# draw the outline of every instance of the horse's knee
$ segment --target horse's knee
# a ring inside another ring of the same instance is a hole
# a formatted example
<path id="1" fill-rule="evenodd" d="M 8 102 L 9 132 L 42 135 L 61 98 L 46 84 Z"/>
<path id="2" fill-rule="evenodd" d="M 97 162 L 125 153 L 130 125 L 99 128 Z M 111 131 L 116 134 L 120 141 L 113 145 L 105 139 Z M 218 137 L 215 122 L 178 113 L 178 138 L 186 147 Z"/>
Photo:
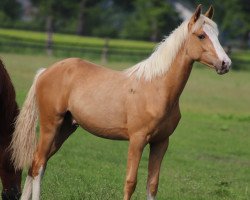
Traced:
<path id="1" fill-rule="evenodd" d="M 125 185 L 125 191 L 128 191 L 129 193 L 133 193 L 136 187 L 137 181 L 135 180 L 127 179 Z"/>
<path id="2" fill-rule="evenodd" d="M 32 165 L 29 170 L 29 173 L 28 171 L 29 176 L 33 177 L 33 178 L 38 176 L 40 172 L 40 170 L 42 167 L 43 169 L 46 164 L 46 159 L 45 157 L 41 157 L 38 153 L 36 153 L 32 163 Z"/>
<path id="3" fill-rule="evenodd" d="M 149 194 L 154 197 L 156 196 L 158 189 L 158 181 L 152 181 L 154 182 L 150 182 L 147 187 L 148 193 Z"/>

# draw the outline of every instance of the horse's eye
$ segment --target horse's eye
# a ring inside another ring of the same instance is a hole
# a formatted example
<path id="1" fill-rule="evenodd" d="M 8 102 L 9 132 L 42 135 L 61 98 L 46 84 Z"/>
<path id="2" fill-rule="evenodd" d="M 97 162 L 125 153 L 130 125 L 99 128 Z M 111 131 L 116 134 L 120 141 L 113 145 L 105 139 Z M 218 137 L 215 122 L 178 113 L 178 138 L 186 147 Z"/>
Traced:
<path id="1" fill-rule="evenodd" d="M 198 34 L 198 38 L 201 40 L 205 39 L 205 35 L 203 34 L 199 35 Z"/>

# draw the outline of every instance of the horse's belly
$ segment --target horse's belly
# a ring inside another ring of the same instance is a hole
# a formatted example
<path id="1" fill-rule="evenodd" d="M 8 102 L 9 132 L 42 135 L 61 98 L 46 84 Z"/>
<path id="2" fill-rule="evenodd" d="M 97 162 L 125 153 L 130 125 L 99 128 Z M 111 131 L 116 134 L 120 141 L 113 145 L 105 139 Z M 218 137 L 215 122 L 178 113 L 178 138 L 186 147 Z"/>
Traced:
<path id="1" fill-rule="evenodd" d="M 116 127 L 102 127 L 97 124 L 91 123 L 93 124 L 85 123 L 80 123 L 80 126 L 87 131 L 96 136 L 108 139 L 119 140 L 128 140 L 127 130 L 126 128 Z"/>
<path id="2" fill-rule="evenodd" d="M 123 111 L 122 113 L 120 109 L 118 110 L 114 108 L 114 107 L 109 110 L 106 109 L 106 106 L 98 104 L 94 105 L 88 104 L 88 106 L 83 107 L 71 110 L 73 117 L 76 121 L 82 128 L 95 135 L 103 138 L 121 140 L 127 140 L 128 138 L 127 130 L 126 125 L 126 116 L 125 118 L 124 113 Z"/>
<path id="3" fill-rule="evenodd" d="M 124 99 L 120 93 L 114 89 L 110 91 L 102 88 L 99 88 L 95 90 L 84 89 L 80 90 L 71 95 L 69 102 L 69 110 L 76 121 L 80 126 L 89 132 L 97 136 L 110 139 L 124 140 L 128 139 L 127 130 L 127 123 L 126 114 L 124 106 Z"/>

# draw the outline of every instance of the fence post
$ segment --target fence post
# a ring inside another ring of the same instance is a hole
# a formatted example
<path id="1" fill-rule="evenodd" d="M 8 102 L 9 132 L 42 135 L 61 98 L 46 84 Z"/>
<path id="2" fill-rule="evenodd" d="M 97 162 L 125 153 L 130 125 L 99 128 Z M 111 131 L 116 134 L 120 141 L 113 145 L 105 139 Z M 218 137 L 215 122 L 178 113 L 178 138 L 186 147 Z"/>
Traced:
<path id="1" fill-rule="evenodd" d="M 101 58 L 101 62 L 103 65 L 107 64 L 108 60 L 108 54 L 109 42 L 109 38 L 106 38 L 105 41 L 104 46 L 102 50 Z"/>
<path id="2" fill-rule="evenodd" d="M 52 56 L 52 52 L 53 38 L 53 17 L 51 16 L 47 16 L 46 23 L 47 35 L 46 48 L 47 54 L 48 56 Z"/>

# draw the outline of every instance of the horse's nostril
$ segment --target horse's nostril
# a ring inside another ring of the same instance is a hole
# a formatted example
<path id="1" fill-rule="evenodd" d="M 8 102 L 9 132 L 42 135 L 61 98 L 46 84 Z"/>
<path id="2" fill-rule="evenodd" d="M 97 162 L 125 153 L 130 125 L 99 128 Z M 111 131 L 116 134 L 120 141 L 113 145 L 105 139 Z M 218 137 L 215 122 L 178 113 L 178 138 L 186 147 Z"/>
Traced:
<path id="1" fill-rule="evenodd" d="M 222 60 L 222 66 L 226 65 L 225 64 L 224 60 L 223 62 Z"/>

